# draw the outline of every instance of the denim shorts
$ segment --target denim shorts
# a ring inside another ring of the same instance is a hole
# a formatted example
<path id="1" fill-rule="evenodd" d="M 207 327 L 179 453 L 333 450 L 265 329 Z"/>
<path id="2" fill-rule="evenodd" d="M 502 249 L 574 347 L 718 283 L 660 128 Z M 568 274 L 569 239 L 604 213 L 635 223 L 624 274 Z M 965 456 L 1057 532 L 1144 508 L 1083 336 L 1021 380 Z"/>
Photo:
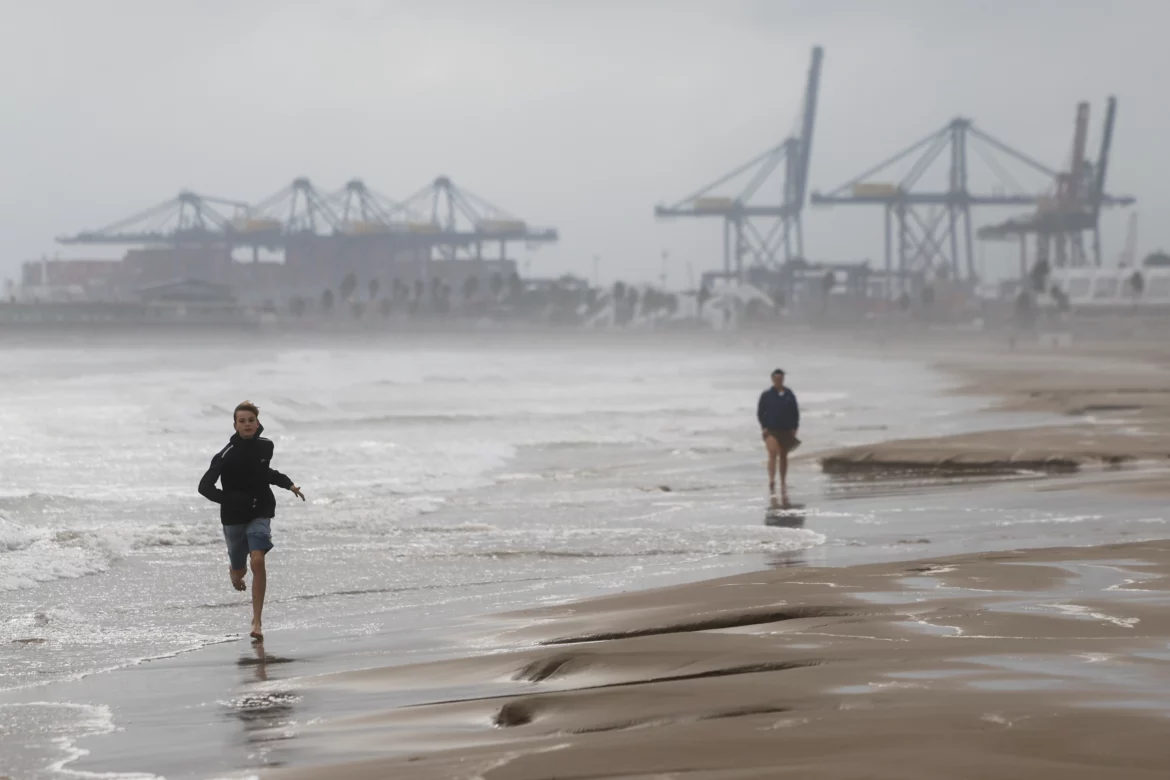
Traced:
<path id="1" fill-rule="evenodd" d="M 245 569 L 250 552 L 255 551 L 269 552 L 274 546 L 271 540 L 271 518 L 257 518 L 246 524 L 234 525 L 224 525 L 223 530 L 228 550 L 232 570 L 240 570 Z"/>

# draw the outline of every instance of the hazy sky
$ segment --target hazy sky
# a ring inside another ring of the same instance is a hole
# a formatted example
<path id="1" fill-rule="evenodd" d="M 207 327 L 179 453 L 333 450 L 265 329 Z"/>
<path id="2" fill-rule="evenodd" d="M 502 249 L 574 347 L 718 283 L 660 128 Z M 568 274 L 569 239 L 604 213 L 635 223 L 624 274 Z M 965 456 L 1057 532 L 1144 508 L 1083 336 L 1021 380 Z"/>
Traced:
<path id="1" fill-rule="evenodd" d="M 0 275 L 16 275 L 20 262 L 47 253 L 70 257 L 102 256 L 111 250 L 57 246 L 53 236 L 102 226 L 188 189 L 255 202 L 302 175 L 331 190 L 355 176 L 390 196 L 405 197 L 441 173 L 532 223 L 560 228 L 561 243 L 529 254 L 532 274 L 589 273 L 598 255 L 603 280 L 657 278 L 667 249 L 671 285 L 684 284 L 688 261 L 697 272 L 721 263 L 718 221 L 659 223 L 654 204 L 681 198 L 786 137 L 798 116 L 811 45 L 822 44 L 826 55 L 810 185 L 828 191 L 959 114 L 1055 168 L 1067 165 L 1077 100 L 1092 102 L 1090 149 L 1095 153 L 1106 96 L 1116 93 L 1120 103 L 1109 190 L 1139 197 L 1139 250 L 1170 249 L 1170 52 L 1165 46 L 1170 4 L 1162 0 L 322 0 L 0 0 L 0 174 Z M 842 261 L 881 255 L 881 210 L 850 207 L 807 212 L 806 243 L 809 257 Z M 1120 252 L 1128 217 L 1116 213 L 1105 216 L 1107 258 Z M 990 247 L 990 260 L 1015 256 L 1006 247 Z M 980 223 L 1012 215 L 1010 211 L 977 215 Z"/>

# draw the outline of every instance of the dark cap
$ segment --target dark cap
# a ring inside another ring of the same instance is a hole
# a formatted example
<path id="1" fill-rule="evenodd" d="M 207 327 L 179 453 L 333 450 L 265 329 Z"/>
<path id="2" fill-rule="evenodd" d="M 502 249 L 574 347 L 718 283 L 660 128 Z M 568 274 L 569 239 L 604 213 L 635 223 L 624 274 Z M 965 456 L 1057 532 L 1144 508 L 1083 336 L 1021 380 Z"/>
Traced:
<path id="1" fill-rule="evenodd" d="M 779 375 L 784 376 L 785 374 L 784 370 L 780 368 L 775 368 L 771 375 L 771 376 L 775 377 L 773 376 Z"/>

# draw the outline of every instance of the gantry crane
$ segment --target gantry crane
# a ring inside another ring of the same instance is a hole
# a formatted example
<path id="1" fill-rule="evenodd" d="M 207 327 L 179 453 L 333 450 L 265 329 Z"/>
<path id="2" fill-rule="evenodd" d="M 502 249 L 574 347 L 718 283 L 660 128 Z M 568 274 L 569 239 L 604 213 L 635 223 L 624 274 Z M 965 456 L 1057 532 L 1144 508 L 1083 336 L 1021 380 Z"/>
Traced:
<path id="1" fill-rule="evenodd" d="M 815 205 L 880 205 L 885 210 L 885 269 L 888 279 L 895 274 L 902 277 L 934 271 L 955 278 L 975 279 L 971 207 L 979 206 L 1035 205 L 1041 197 L 1018 184 L 1001 157 L 1049 180 L 1057 175 L 1051 169 L 974 126 L 971 120 L 959 117 L 895 155 L 825 194 L 813 191 L 810 202 Z M 979 157 L 997 181 L 991 193 L 975 194 L 970 189 L 969 151 Z M 946 151 L 948 161 L 946 190 L 925 192 L 914 189 Z M 874 177 L 884 175 L 913 158 L 914 162 L 900 181 L 874 181 Z"/>
<path id="2" fill-rule="evenodd" d="M 177 197 L 101 229 L 57 238 L 63 244 L 180 245 L 197 244 L 227 248 L 252 247 L 254 261 L 262 248 L 292 250 L 307 263 L 330 263 L 354 250 L 374 249 L 388 257 L 406 251 L 428 259 L 435 248 L 448 260 L 461 256 L 482 259 L 484 243 L 499 244 L 501 260 L 506 258 L 508 243 L 522 241 L 531 246 L 558 241 L 557 229 L 535 227 L 456 185 L 443 175 L 401 204 L 370 189 L 359 179 L 353 179 L 336 193 L 324 194 L 306 178 L 300 178 L 255 205 L 183 191 Z M 336 252 L 326 246 L 337 243 Z"/>
<path id="3" fill-rule="evenodd" d="M 782 255 L 785 262 L 797 257 L 805 257 L 801 216 L 806 195 L 824 49 L 818 45 L 812 51 L 798 133 L 693 194 L 670 206 L 658 206 L 654 212 L 658 218 L 713 217 L 722 219 L 724 227 L 723 252 L 724 277 L 743 279 L 745 256 L 756 265 L 778 266 Z M 784 181 L 779 200 L 757 203 L 755 199 L 783 164 Z M 732 183 L 747 178 L 746 184 L 734 195 L 725 194 Z"/>
<path id="4" fill-rule="evenodd" d="M 102 228 L 56 238 L 59 243 L 70 245 L 84 244 L 137 245 L 223 243 L 233 234 L 235 226 L 243 226 L 249 218 L 251 207 L 243 202 L 202 195 L 185 189 L 176 197 Z M 241 237 L 240 244 L 247 244 L 251 240 Z"/>
<path id="5" fill-rule="evenodd" d="M 441 176 L 403 201 L 394 212 L 403 216 L 407 231 L 423 244 L 437 249 L 442 259 L 455 259 L 462 251 L 477 260 L 483 259 L 484 243 L 498 243 L 501 260 L 507 259 L 507 243 L 521 240 L 530 246 L 558 241 L 557 229 L 532 227 L 528 223 L 464 189 L 457 187 L 449 177 Z"/>
<path id="6" fill-rule="evenodd" d="M 274 226 L 287 237 L 307 233 L 316 234 L 337 228 L 338 218 L 332 209 L 327 196 L 314 186 L 308 177 L 298 177 L 291 184 L 256 204 L 252 210 L 258 228 L 265 226 Z"/>
<path id="7" fill-rule="evenodd" d="M 333 205 L 332 212 L 336 217 L 335 228 L 339 231 L 352 236 L 378 234 L 391 232 L 403 218 L 400 205 L 391 199 L 372 190 L 360 179 L 355 178 L 350 180 L 342 189 L 330 196 L 329 200 Z"/>
<path id="8" fill-rule="evenodd" d="M 985 240 L 1019 239 L 1021 246 L 1021 274 L 1027 270 L 1027 238 L 1035 236 L 1035 262 L 1050 267 L 1083 267 L 1092 264 L 1100 267 L 1102 262 L 1099 223 L 1102 206 L 1128 206 L 1136 202 L 1132 196 L 1110 196 L 1104 192 L 1117 109 L 1116 97 L 1108 99 L 1099 155 L 1095 164 L 1086 157 L 1089 115 L 1089 103 L 1081 102 L 1077 106 L 1069 171 L 1057 174 L 1054 178 L 1053 194 L 1038 200 L 1036 211 L 1030 215 L 982 228 L 978 236 Z M 1084 232 L 1092 232 L 1093 251 L 1091 260 L 1085 251 Z"/>

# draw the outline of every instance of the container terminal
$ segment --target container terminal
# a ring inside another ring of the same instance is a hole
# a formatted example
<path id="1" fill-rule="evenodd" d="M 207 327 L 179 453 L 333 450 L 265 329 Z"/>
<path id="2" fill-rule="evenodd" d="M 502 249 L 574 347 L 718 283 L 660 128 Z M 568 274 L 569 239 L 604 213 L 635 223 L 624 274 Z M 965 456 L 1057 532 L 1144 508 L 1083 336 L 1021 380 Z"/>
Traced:
<path id="1" fill-rule="evenodd" d="M 813 47 L 794 132 L 774 146 L 673 204 L 655 206 L 654 217 L 663 221 L 700 219 L 720 224 L 723 252 L 687 291 L 617 282 L 604 290 L 575 275 L 553 279 L 522 276 L 513 247 L 537 248 L 560 240 L 556 227 L 538 226 L 441 176 L 401 201 L 382 194 L 357 177 L 333 190 L 301 177 L 256 203 L 188 191 L 104 227 L 56 237 L 71 253 L 87 247 L 125 247 L 121 260 L 43 258 L 26 262 L 0 302 L 0 330 L 83 323 L 255 326 L 276 322 L 341 320 L 389 327 L 404 320 L 529 321 L 594 327 L 671 326 L 736 327 L 793 318 L 806 323 L 853 323 L 877 317 L 960 324 L 1033 323 L 1039 318 L 1170 309 L 1170 257 L 1156 253 L 1139 260 L 1136 247 L 1137 213 L 1131 213 L 1125 249 L 1107 261 L 1099 228 L 1103 210 L 1133 207 L 1136 198 L 1105 189 L 1119 101 L 1108 96 L 1095 157 L 1090 155 L 1090 103 L 1075 106 L 1071 145 L 1055 153 L 1031 156 L 968 118 L 955 117 L 842 184 L 826 190 L 810 188 L 824 49 Z M 802 220 L 809 205 L 826 211 L 867 206 L 882 227 L 882 244 L 863 262 L 811 262 Z M 1018 270 L 1005 279 L 980 279 L 976 242 L 1018 245 Z M 1009 207 L 1023 213 L 992 221 L 982 215 Z M 1065 158 L 1061 166 L 1040 161 Z"/>

